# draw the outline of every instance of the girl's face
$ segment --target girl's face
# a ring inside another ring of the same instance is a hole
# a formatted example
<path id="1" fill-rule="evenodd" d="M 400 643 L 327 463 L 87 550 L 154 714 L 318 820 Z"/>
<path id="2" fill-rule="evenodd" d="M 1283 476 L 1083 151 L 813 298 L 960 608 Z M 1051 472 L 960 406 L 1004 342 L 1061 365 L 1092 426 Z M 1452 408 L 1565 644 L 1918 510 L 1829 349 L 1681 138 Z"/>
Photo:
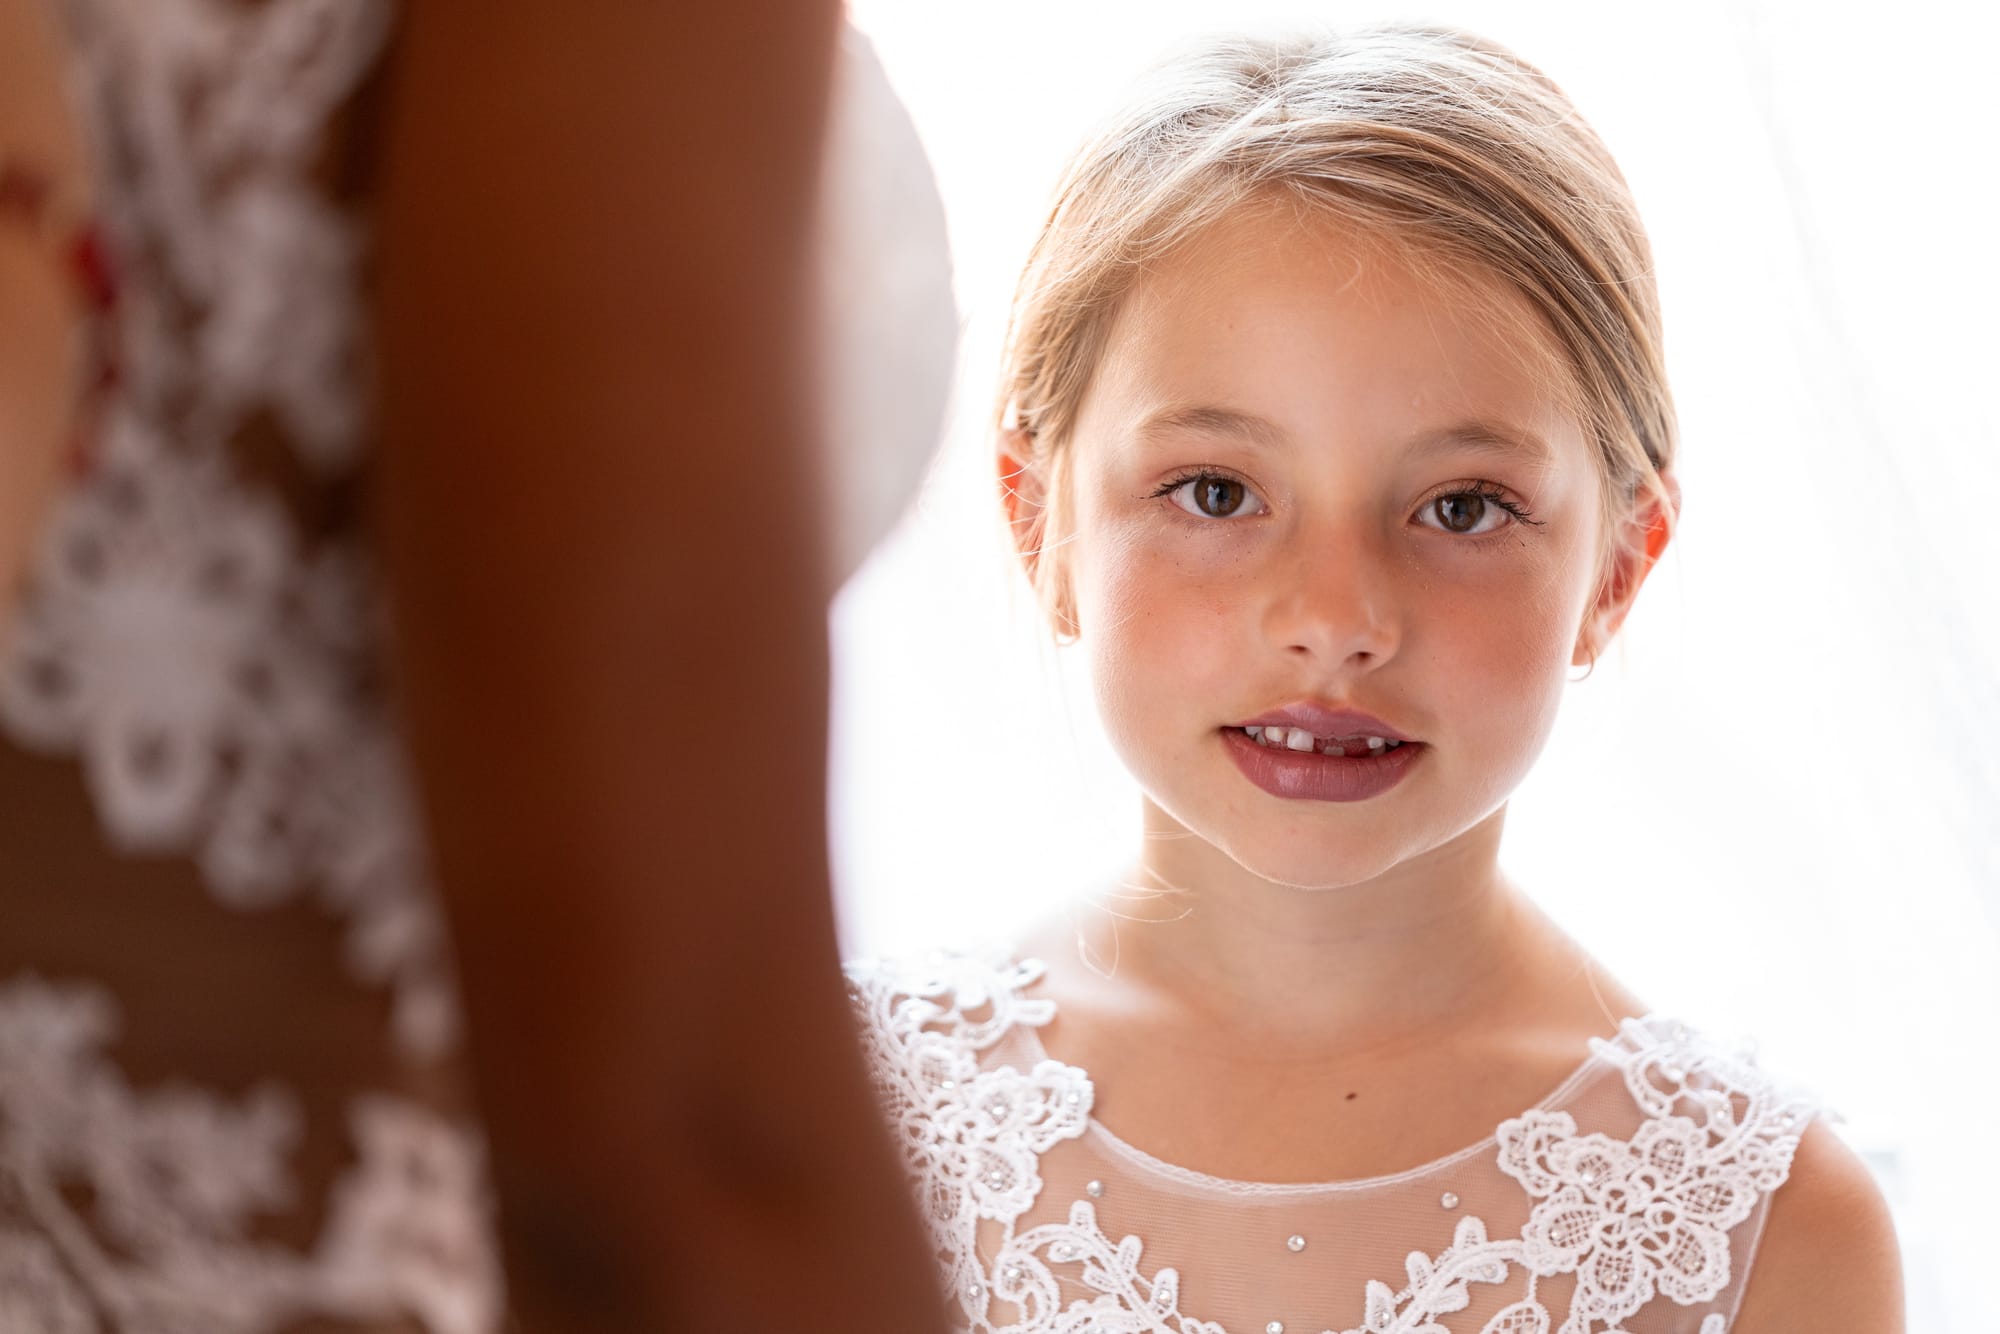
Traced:
<path id="1" fill-rule="evenodd" d="M 1188 833 L 1261 879 L 1305 888 L 1354 884 L 1446 847 L 1496 815 L 1543 745 L 1585 635 L 1608 632 L 1619 611 L 1597 600 L 1601 523 L 1599 470 L 1547 335 L 1522 297 L 1482 274 L 1426 281 L 1385 246 L 1347 241 L 1333 226 L 1269 208 L 1223 222 L 1145 276 L 1121 309 L 1071 441 L 1074 529 L 1061 554 L 1108 735 L 1149 798 L 1152 833 Z M 1244 726 L 1288 709 L 1313 737 L 1314 751 L 1259 749 Z M 1370 753 L 1369 734 L 1408 739 L 1403 747 Z"/>

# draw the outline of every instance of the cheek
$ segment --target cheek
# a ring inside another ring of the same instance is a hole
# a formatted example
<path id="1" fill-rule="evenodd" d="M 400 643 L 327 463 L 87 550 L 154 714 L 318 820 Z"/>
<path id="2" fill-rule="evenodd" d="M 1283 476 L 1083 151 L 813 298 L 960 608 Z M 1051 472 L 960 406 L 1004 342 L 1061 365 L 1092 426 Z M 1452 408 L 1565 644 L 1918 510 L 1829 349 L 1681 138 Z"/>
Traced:
<path id="1" fill-rule="evenodd" d="M 1573 542 L 1547 542 L 1501 552 L 1407 553 L 1376 564 L 1372 592 L 1399 627 L 1399 647 L 1370 688 L 1383 707 L 1400 707 L 1412 721 L 1451 731 L 1502 768 L 1537 751 L 1552 726 L 1567 680 L 1589 578 Z M 1103 721 L 1115 737 L 1143 732 L 1155 742 L 1172 733 L 1159 722 L 1185 713 L 1194 700 L 1242 703 L 1246 682 L 1266 689 L 1305 684 L 1279 645 L 1265 639 L 1256 618 L 1276 576 L 1249 554 L 1168 542 L 1143 523 L 1125 526 L 1099 521 L 1083 528 L 1069 546 L 1075 605 Z M 1332 690 L 1342 674 L 1332 672 L 1321 684 Z"/>
<path id="2" fill-rule="evenodd" d="M 1115 733 L 1139 726 L 1158 732 L 1157 721 L 1170 703 L 1184 712 L 1191 700 L 1206 696 L 1218 703 L 1232 679 L 1241 690 L 1243 592 L 1226 575 L 1203 569 L 1145 535 L 1100 532 L 1075 546 L 1074 584 L 1078 617 L 1104 723 Z"/>
<path id="3" fill-rule="evenodd" d="M 1548 553 L 1555 558 L 1438 582 L 1430 596 L 1418 600 L 1427 610 L 1421 622 L 1412 621 L 1406 649 L 1424 664 L 1423 673 L 1434 686 L 1439 706 L 1458 717 L 1480 719 L 1474 730 L 1499 748 L 1536 753 L 1549 733 L 1566 685 L 1584 600 L 1583 581 L 1566 553 Z"/>

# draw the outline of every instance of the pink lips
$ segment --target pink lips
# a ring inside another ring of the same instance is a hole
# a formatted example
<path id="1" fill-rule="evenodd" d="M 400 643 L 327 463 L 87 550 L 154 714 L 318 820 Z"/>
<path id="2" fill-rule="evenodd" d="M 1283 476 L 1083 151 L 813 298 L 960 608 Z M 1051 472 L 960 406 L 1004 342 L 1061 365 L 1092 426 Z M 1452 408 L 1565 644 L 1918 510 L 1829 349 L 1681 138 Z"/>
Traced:
<path id="1" fill-rule="evenodd" d="M 1368 800 L 1393 788 L 1428 749 L 1419 743 L 1408 743 L 1378 755 L 1341 757 L 1271 748 L 1253 740 L 1239 728 L 1223 729 L 1224 744 L 1240 771 L 1259 788 L 1281 798 L 1347 802 Z"/>
<path id="2" fill-rule="evenodd" d="M 1349 802 L 1366 800 L 1388 791 L 1403 779 L 1427 747 L 1375 718 L 1359 711 L 1330 709 L 1307 701 L 1283 707 L 1222 730 L 1225 747 L 1241 772 L 1260 789 L 1280 798 Z M 1376 737 L 1405 743 L 1393 749 L 1365 755 L 1338 756 L 1266 746 L 1247 736 L 1244 727 L 1299 727 L 1319 737 Z"/>
<path id="3" fill-rule="evenodd" d="M 1376 736 L 1389 740 L 1409 742 L 1413 740 L 1372 716 L 1353 710 L 1334 710 L 1308 701 L 1291 704 L 1240 722 L 1237 727 L 1285 726 L 1303 729 L 1319 737 Z"/>

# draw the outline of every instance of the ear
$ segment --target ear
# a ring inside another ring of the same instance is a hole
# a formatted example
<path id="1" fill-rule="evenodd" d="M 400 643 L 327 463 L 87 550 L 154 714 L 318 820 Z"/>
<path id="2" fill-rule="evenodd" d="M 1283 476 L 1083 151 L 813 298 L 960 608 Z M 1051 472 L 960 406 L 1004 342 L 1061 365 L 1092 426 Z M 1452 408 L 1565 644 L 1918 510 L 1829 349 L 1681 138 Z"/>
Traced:
<path id="1" fill-rule="evenodd" d="M 1057 643 L 1079 633 L 1063 561 L 1047 555 L 1049 531 L 1049 482 L 1044 465 L 1030 462 L 1031 442 L 1024 430 L 1010 429 L 1001 432 L 997 454 L 998 480 L 1013 543 L 1042 608 L 1057 628 Z M 1046 569 L 1043 563 L 1046 558 L 1052 562 Z"/>
<path id="2" fill-rule="evenodd" d="M 1001 431 L 997 453 L 998 480 L 1005 514 L 1016 552 L 1022 560 L 1031 582 L 1035 582 L 1046 528 L 1046 481 L 1039 468 L 1029 462 L 1031 442 L 1025 431 L 1016 428 Z"/>
<path id="3" fill-rule="evenodd" d="M 1615 536 L 1593 605 L 1585 615 L 1572 658 L 1572 665 L 1582 666 L 1595 661 L 1616 634 L 1630 610 L 1643 583 L 1663 553 L 1677 525 L 1681 506 L 1681 491 L 1677 478 L 1670 473 L 1661 473 L 1663 495 L 1644 496 L 1626 518 L 1621 531 Z"/>

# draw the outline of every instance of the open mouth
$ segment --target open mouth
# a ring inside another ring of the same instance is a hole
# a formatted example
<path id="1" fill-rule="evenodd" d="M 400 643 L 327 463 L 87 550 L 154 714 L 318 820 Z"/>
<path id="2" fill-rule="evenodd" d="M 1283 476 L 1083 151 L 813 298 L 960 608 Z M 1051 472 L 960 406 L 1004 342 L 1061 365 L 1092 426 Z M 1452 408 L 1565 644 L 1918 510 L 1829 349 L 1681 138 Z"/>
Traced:
<path id="1" fill-rule="evenodd" d="M 1253 742 L 1268 749 L 1301 753 L 1316 753 L 1332 757 L 1359 758 L 1381 757 L 1408 743 L 1400 740 L 1371 735 L 1318 736 L 1301 728 L 1277 726 L 1248 726 L 1231 729 L 1245 735 Z"/>

